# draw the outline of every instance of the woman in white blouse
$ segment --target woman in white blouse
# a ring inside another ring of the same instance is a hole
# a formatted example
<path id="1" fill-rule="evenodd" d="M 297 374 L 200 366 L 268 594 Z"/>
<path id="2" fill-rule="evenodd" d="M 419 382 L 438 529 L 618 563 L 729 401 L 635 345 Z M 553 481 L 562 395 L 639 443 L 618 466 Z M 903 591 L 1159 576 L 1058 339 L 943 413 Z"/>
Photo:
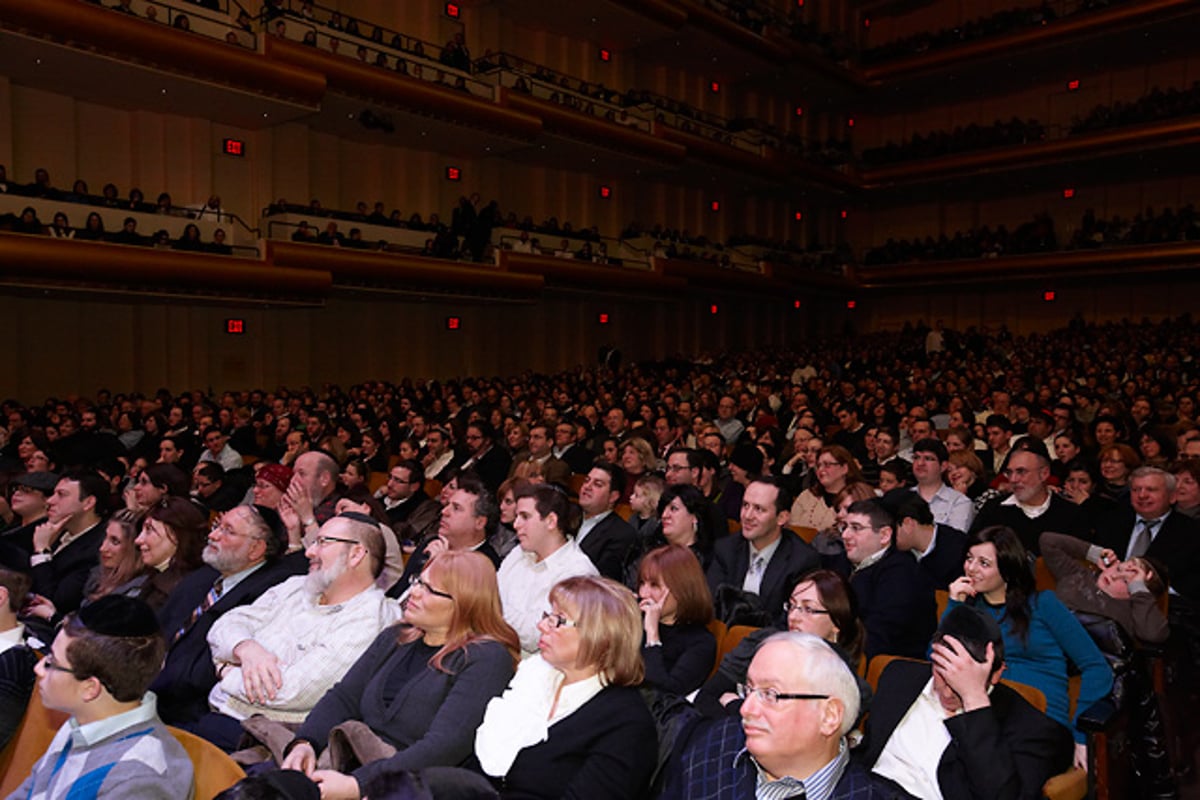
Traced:
<path id="1" fill-rule="evenodd" d="M 636 687 L 642 680 L 641 617 L 635 596 L 625 587 L 606 578 L 576 577 L 560 581 L 549 593 L 550 608 L 539 625 L 539 654 L 522 662 L 510 686 L 501 697 L 492 700 L 476 735 L 476 754 L 484 770 L 500 788 L 498 796 L 505 798 L 572 798 L 599 800 L 638 797 L 646 790 L 655 765 L 657 742 L 655 725 Z"/>

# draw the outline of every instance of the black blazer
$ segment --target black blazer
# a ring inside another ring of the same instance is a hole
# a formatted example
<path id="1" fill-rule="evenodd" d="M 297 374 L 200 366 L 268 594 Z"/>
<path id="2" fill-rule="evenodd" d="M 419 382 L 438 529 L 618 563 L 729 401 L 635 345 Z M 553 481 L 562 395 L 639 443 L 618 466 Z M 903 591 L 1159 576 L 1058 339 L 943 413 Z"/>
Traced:
<path id="1" fill-rule="evenodd" d="M 637 544 L 637 531 L 614 511 L 594 527 L 579 544 L 601 575 L 619 582 L 623 580 L 626 566 Z"/>
<path id="2" fill-rule="evenodd" d="M 937 590 L 948 590 L 949 584 L 962 575 L 966 550 L 966 535 L 962 531 L 937 523 L 934 549 L 918 562 L 920 567 L 930 579 Z"/>
<path id="3" fill-rule="evenodd" d="M 511 465 L 512 459 L 508 452 L 498 446 L 493 444 L 482 457 L 467 468 L 475 472 L 493 494 L 497 492 L 501 483 L 506 480 Z"/>
<path id="4" fill-rule="evenodd" d="M 159 716 L 169 724 L 191 723 L 209 711 L 208 694 L 218 680 L 206 636 L 215 621 L 231 609 L 252 603 L 268 589 L 287 578 L 305 573 L 307 560 L 286 556 L 276 561 L 266 563 L 223 595 L 175 643 L 171 643 L 177 631 L 186 624 L 193 610 L 198 608 L 220 574 L 207 565 L 186 576 L 173 592 L 159 614 L 159 621 L 169 644 L 163 669 L 150 687 L 157 695 Z"/>
<path id="5" fill-rule="evenodd" d="M 1029 704 L 1014 690 L 1000 683 L 991 691 L 991 708 L 964 713 L 947 719 L 945 724 L 952 738 L 938 765 L 938 782 L 944 797 L 966 800 L 1035 800 L 1042 797 L 1042 787 L 1047 779 L 1069 768 L 1073 753 L 1073 742 L 1066 728 L 1050 719 Z M 854 755 L 868 770 L 877 762 L 889 738 L 931 677 L 931 664 L 897 661 L 888 665 L 881 676 L 866 725 L 865 739 Z"/>
<path id="6" fill-rule="evenodd" d="M 1200 600 L 1200 522 L 1173 510 L 1163 521 L 1148 550 L 1146 555 L 1160 560 L 1168 567 L 1170 586 L 1180 594 L 1194 600 Z M 1134 530 L 1136 515 L 1132 508 L 1121 506 L 1118 510 L 1100 522 L 1095 540 L 1100 547 L 1113 549 L 1119 558 L 1123 559 Z"/>
<path id="7" fill-rule="evenodd" d="M 387 597 L 398 598 L 408 589 L 411 578 L 420 574 L 429 558 L 427 546 L 438 537 L 432 535 L 419 543 L 415 552 L 409 557 L 401 577 L 386 591 Z M 485 541 L 475 551 L 485 556 L 491 561 L 494 567 L 498 570 L 502 560 L 490 543 Z"/>
<path id="8" fill-rule="evenodd" d="M 1041 534 L 1047 531 L 1063 533 L 1090 541 L 1092 537 L 1088 517 L 1081 507 L 1057 494 L 1051 493 L 1050 507 L 1042 515 L 1031 520 L 1016 505 L 1002 505 L 1007 496 L 995 498 L 985 503 L 972 524 L 970 531 L 974 532 L 993 525 L 1004 525 L 1014 530 L 1029 553 L 1040 555 L 1039 539 Z"/>
<path id="9" fill-rule="evenodd" d="M 891 548 L 881 560 L 852 574 L 849 580 L 858 602 L 859 615 L 866 629 L 865 653 L 868 659 L 880 654 L 900 655 L 919 658 L 924 656 L 936 626 L 936 603 L 933 584 L 909 553 Z"/>
<path id="10" fill-rule="evenodd" d="M 568 447 L 560 457 L 570 468 L 573 474 L 588 474 L 595 461 L 596 455 L 581 444 L 577 443 Z"/>
<path id="11" fill-rule="evenodd" d="M 520 751 L 503 780 L 502 797 L 508 800 L 624 800 L 642 797 L 647 789 L 657 760 L 657 731 L 647 706 L 637 688 L 608 686 L 573 713 L 553 725 L 546 740 Z"/>
<path id="12" fill-rule="evenodd" d="M 82 602 L 86 583 L 91 570 L 98 565 L 98 549 L 105 535 L 105 523 L 102 521 L 86 531 L 46 562 L 31 567 L 32 591 L 51 599 L 60 615 L 77 610 Z"/>
<path id="13" fill-rule="evenodd" d="M 766 568 L 761 584 L 759 596 L 763 607 L 771 620 L 783 618 L 783 604 L 787 598 L 786 593 L 802 575 L 820 567 L 820 558 L 812 547 L 791 530 L 783 529 L 779 546 Z M 714 598 L 721 583 L 741 588 L 750 562 L 747 542 L 742 535 L 730 535 L 718 540 L 714 546 L 712 560 L 707 571 L 708 583 Z"/>

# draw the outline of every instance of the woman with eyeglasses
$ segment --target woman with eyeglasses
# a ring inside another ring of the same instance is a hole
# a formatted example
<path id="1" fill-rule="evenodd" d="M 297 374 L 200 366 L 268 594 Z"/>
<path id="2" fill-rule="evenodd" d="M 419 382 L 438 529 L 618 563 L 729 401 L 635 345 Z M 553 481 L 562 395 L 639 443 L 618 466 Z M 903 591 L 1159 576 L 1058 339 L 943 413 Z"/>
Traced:
<path id="1" fill-rule="evenodd" d="M 1141 465 L 1140 459 L 1134 449 L 1126 444 L 1114 443 L 1101 448 L 1098 454 L 1099 471 L 1102 479 L 1101 484 L 1097 487 L 1096 494 L 1117 503 L 1128 502 L 1129 492 L 1129 480 L 1131 473 Z"/>
<path id="2" fill-rule="evenodd" d="M 972 605 L 995 619 L 1004 635 L 1006 678 L 1041 689 L 1047 700 L 1046 714 L 1072 731 L 1076 742 L 1075 765 L 1087 770 L 1086 738 L 1082 731 L 1077 730 L 1069 710 L 1068 681 L 1068 661 L 1076 666 L 1082 674 L 1075 718 L 1111 692 L 1113 678 L 1112 671 L 1088 633 L 1052 591 L 1036 591 L 1033 570 L 1026 551 L 1016 533 L 1004 526 L 990 526 L 969 535 L 963 576 L 950 585 L 948 610 L 963 603 Z"/>
<path id="3" fill-rule="evenodd" d="M 860 469 L 852 454 L 841 445 L 828 445 L 821 448 L 815 460 L 816 481 L 807 489 L 799 494 L 791 510 L 791 525 L 825 530 L 836 522 L 835 500 L 841 491 L 849 484 L 863 481 Z"/>
<path id="4" fill-rule="evenodd" d="M 301 770 L 319 785 L 324 800 L 379 796 L 378 782 L 395 773 L 436 766 L 459 766 L 471 759 L 474 734 L 489 701 L 500 694 L 513 676 L 519 650 L 517 635 L 502 617 L 494 567 L 486 557 L 475 552 L 447 551 L 432 557 L 407 594 L 403 622 L 384 631 L 345 675 L 315 706 L 285 750 L 282 768 Z"/>
<path id="5" fill-rule="evenodd" d="M 694 555 L 686 548 L 675 544 L 653 549 L 643 557 L 639 569 L 638 591 L 639 605 L 643 615 L 643 639 L 642 652 L 646 674 L 643 686 L 667 694 L 686 696 L 701 686 L 710 673 L 717 651 L 717 639 L 707 627 L 713 618 L 713 602 L 703 571 Z"/>
<path id="6" fill-rule="evenodd" d="M 555 584 L 549 595 L 550 608 L 540 623 L 539 654 L 523 661 L 505 693 L 491 702 L 475 737 L 475 753 L 484 771 L 498 788 L 494 797 L 555 800 L 578 797 L 593 800 L 626 800 L 644 795 L 657 759 L 657 735 L 654 722 L 637 687 L 644 675 L 640 644 L 642 623 L 636 599 L 628 589 L 612 580 L 595 577 L 572 577 Z"/>
<path id="7" fill-rule="evenodd" d="M 796 582 L 784 607 L 787 614 L 785 626 L 768 626 L 751 632 L 722 660 L 716 672 L 705 684 L 695 699 L 695 705 L 706 716 L 718 717 L 737 712 L 737 685 L 745 681 L 747 669 L 759 644 L 773 634 L 785 630 L 813 634 L 833 644 L 851 669 L 857 672 L 862 661 L 865 631 L 857 611 L 857 605 L 853 590 L 842 576 L 830 570 L 820 569 L 807 573 Z M 870 689 L 860 680 L 860 688 L 863 692 L 863 713 L 867 711 Z"/>

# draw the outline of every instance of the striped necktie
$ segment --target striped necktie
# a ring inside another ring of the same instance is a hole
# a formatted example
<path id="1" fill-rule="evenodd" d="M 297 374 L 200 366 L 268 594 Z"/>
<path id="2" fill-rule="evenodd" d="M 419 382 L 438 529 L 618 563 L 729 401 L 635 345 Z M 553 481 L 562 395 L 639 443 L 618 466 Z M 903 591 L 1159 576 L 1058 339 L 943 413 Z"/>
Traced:
<path id="1" fill-rule="evenodd" d="M 199 606 L 193 609 L 187 621 L 175 634 L 171 642 L 172 645 L 185 635 L 196 622 L 219 598 L 222 592 L 223 578 L 218 578 Z"/>

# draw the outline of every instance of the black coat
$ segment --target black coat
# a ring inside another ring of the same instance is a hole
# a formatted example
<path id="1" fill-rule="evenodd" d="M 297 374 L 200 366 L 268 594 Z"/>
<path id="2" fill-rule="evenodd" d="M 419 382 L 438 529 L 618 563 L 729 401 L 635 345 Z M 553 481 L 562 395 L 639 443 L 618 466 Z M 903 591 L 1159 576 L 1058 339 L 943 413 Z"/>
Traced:
<path id="1" fill-rule="evenodd" d="M 892 548 L 880 561 L 851 574 L 850 583 L 858 602 L 859 614 L 866 629 L 865 653 L 868 659 L 881 654 L 898 655 L 920 658 L 924 656 L 936 626 L 936 603 L 933 584 L 910 554 Z"/>
<path id="2" fill-rule="evenodd" d="M 1161 561 L 1168 568 L 1171 587 L 1180 594 L 1192 600 L 1200 600 L 1200 522 L 1173 510 L 1162 522 L 1146 554 Z M 1121 507 L 1117 512 L 1108 516 L 1099 526 L 1094 542 L 1103 548 L 1111 548 L 1120 559 L 1124 557 L 1135 527 L 1136 515 L 1132 508 Z"/>
<path id="3" fill-rule="evenodd" d="M 814 549 L 791 530 L 783 529 L 780 544 L 767 566 L 761 582 L 759 596 L 763 608 L 771 619 L 781 618 L 788 591 L 802 575 L 820 567 L 819 557 Z M 719 586 L 723 584 L 741 588 L 750 562 L 747 541 L 740 535 L 730 535 L 718 540 L 714 546 L 712 560 L 707 571 L 707 578 L 711 592 L 715 598 Z"/>
<path id="4" fill-rule="evenodd" d="M 1035 800 L 1042 797 L 1042 787 L 1047 779 L 1069 768 L 1073 753 L 1073 742 L 1067 729 L 1038 711 L 1013 690 L 999 683 L 991 692 L 991 707 L 960 714 L 944 721 L 952 739 L 938 765 L 938 781 L 943 797 L 958 800 Z M 889 738 L 930 679 L 932 667 L 927 663 L 897 661 L 888 665 L 881 676 L 867 721 L 865 738 L 854 757 L 868 769 L 877 762 Z"/>
<path id="5" fill-rule="evenodd" d="M 32 591 L 50 599 L 54 604 L 59 614 L 65 614 L 78 609 L 82 603 L 86 583 L 91 570 L 98 565 L 99 547 L 105 535 L 105 525 L 103 521 L 86 531 L 60 551 L 55 554 L 51 560 L 31 567 Z"/>
<path id="6" fill-rule="evenodd" d="M 1063 533 L 1090 541 L 1092 536 L 1087 515 L 1079 506 L 1052 492 L 1049 509 L 1035 519 L 1029 519 L 1017 505 L 1002 505 L 1006 497 L 992 499 L 985 504 L 976 517 L 971 527 L 972 533 L 994 525 L 1003 525 L 1015 531 L 1028 552 L 1040 555 L 1039 537 L 1045 531 Z"/>
<path id="7" fill-rule="evenodd" d="M 601 576 L 620 581 L 624 579 L 626 566 L 634 553 L 637 542 L 637 531 L 614 511 L 596 525 L 579 544 L 583 551 L 596 567 Z"/>

